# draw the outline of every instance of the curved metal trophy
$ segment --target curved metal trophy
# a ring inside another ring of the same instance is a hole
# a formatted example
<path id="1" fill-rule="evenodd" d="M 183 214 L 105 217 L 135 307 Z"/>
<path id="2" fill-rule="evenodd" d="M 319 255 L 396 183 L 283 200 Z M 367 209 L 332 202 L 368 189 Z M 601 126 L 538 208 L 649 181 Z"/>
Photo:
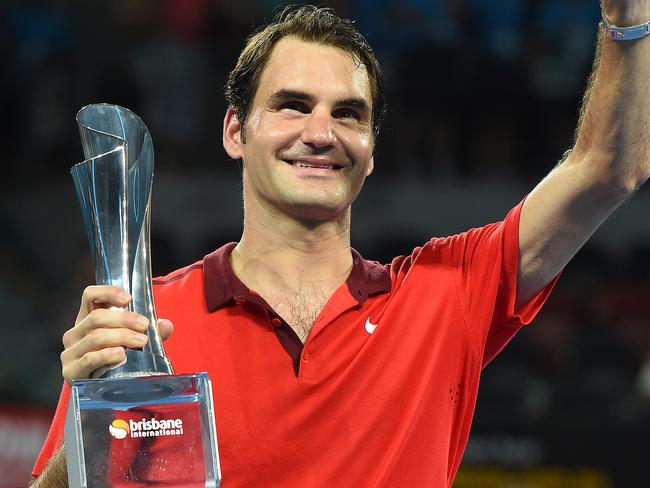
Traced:
<path id="1" fill-rule="evenodd" d="M 133 295 L 133 299 L 127 308 L 147 317 L 151 323 L 147 333 L 149 340 L 144 350 L 126 349 L 126 363 L 114 368 L 94 373 L 94 377 L 115 377 L 173 373 L 172 367 L 165 355 L 163 345 L 155 326 L 156 316 L 152 292 L 149 240 L 150 232 L 150 207 L 154 157 L 151 137 L 146 127 L 139 117 L 124 108 L 103 104 L 86 106 L 76 115 L 86 160 L 72 167 L 71 172 L 80 204 L 93 260 L 97 285 L 117 285 Z"/>
<path id="2" fill-rule="evenodd" d="M 147 333 L 149 340 L 144 349 L 127 349 L 124 363 L 94 372 L 93 379 L 73 381 L 65 428 L 65 443 L 70 487 L 150 486 L 217 487 L 221 483 L 210 381 L 206 373 L 175 376 L 157 331 L 150 262 L 150 208 L 154 158 L 151 136 L 139 117 L 125 108 L 108 104 L 96 104 L 83 107 L 76 116 L 86 160 L 72 167 L 71 172 L 80 204 L 93 259 L 97 284 L 118 286 L 130 293 L 133 299 L 127 308 L 148 317 L 150 323 Z"/>

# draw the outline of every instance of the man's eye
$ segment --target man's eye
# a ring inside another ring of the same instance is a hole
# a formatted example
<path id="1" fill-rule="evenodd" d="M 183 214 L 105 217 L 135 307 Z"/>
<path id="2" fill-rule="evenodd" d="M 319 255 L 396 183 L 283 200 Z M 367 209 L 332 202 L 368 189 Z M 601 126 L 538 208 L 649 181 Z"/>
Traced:
<path id="1" fill-rule="evenodd" d="M 284 102 L 280 107 L 280 109 L 284 110 L 297 111 L 303 113 L 307 113 L 308 110 L 304 103 L 298 102 Z"/>
<path id="2" fill-rule="evenodd" d="M 352 119 L 358 120 L 360 119 L 360 115 L 355 110 L 349 109 L 339 109 L 337 110 L 336 110 L 334 114 L 333 114 L 335 118 Z"/>

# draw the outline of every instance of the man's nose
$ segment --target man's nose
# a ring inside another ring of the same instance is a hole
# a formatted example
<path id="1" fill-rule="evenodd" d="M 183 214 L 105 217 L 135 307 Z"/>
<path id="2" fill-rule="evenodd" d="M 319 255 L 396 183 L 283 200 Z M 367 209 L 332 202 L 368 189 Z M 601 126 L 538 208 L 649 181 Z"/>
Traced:
<path id="1" fill-rule="evenodd" d="M 333 145 L 336 141 L 336 137 L 333 126 L 331 116 L 328 111 L 313 111 L 307 118 L 301 136 L 301 140 L 304 144 L 319 147 L 323 147 Z"/>

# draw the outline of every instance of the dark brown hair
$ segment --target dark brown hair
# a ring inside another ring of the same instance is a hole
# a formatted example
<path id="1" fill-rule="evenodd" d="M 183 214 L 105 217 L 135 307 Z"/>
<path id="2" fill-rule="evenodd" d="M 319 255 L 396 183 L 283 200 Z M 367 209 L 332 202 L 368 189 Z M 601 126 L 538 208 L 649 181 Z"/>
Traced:
<path id="1" fill-rule="evenodd" d="M 293 36 L 303 41 L 335 47 L 351 54 L 356 61 L 365 67 L 369 78 L 372 101 L 372 126 L 375 137 L 378 135 L 382 118 L 385 112 L 384 81 L 377 58 L 365 39 L 354 26 L 352 21 L 337 16 L 332 9 L 308 6 L 290 6 L 277 15 L 271 23 L 261 28 L 249 37 L 240 55 L 235 67 L 230 73 L 225 88 L 225 94 L 228 104 L 236 113 L 240 121 L 244 139 L 244 128 L 262 73 L 277 42 L 286 36 Z"/>

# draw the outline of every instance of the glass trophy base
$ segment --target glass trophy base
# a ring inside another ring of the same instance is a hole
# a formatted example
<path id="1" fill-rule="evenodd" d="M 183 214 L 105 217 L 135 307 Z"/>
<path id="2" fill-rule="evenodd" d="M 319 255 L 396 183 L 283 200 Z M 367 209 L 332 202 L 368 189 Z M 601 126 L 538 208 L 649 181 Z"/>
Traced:
<path id="1" fill-rule="evenodd" d="M 73 382 L 65 427 L 65 444 L 69 484 L 70 488 L 141 487 L 218 488 L 221 480 L 210 380 L 205 372 L 187 375 L 78 380 Z"/>

